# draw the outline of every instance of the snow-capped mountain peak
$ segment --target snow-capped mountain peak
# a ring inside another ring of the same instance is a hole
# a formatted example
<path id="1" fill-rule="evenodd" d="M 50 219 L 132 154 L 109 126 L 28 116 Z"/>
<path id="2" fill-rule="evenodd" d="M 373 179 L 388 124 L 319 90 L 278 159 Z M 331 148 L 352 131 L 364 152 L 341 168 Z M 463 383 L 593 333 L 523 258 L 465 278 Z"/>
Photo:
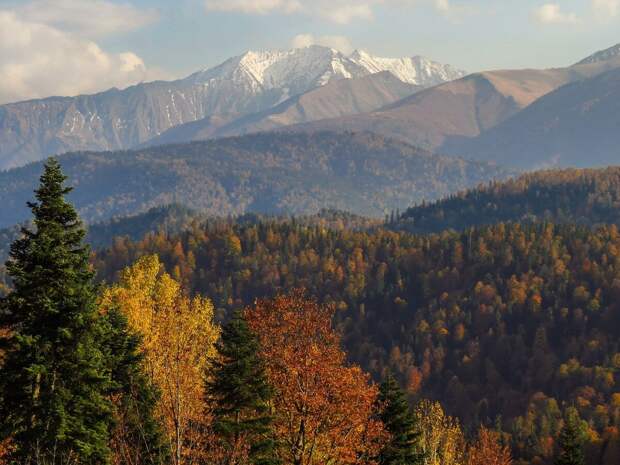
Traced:
<path id="1" fill-rule="evenodd" d="M 120 91 L 115 89 L 95 95 L 49 101 L 41 100 L 12 105 L 9 113 L 0 111 L 0 168 L 35 159 L 30 157 L 48 156 L 61 151 L 88 150 L 110 150 L 134 147 L 161 135 L 172 128 L 203 120 L 214 126 L 230 124 L 241 118 L 270 110 L 290 99 L 320 88 L 334 81 L 364 78 L 381 71 L 389 71 L 402 81 L 403 87 L 395 88 L 393 95 L 399 94 L 410 83 L 426 87 L 461 76 L 450 68 L 419 58 L 387 59 L 374 57 L 366 52 L 358 52 L 349 56 L 331 48 L 319 46 L 310 46 L 291 50 L 275 51 L 251 51 L 229 59 L 215 67 L 197 72 L 184 79 L 139 84 Z M 324 114 L 339 114 L 337 108 L 352 108 L 345 95 L 342 102 L 316 102 L 316 108 L 326 107 Z M 13 136 L 15 127 L 27 128 Z M 369 88 L 370 94 L 378 89 Z M 356 92 L 362 92 L 362 84 Z"/>
<path id="2" fill-rule="evenodd" d="M 348 56 L 334 49 L 321 46 L 313 45 L 307 47 L 283 51 L 249 51 L 242 55 L 231 59 L 216 67 L 199 72 L 190 77 L 193 81 L 207 83 L 213 80 L 222 80 L 236 81 L 243 79 L 252 81 L 254 85 L 266 90 L 287 88 L 292 93 L 301 93 L 316 87 L 328 84 L 331 80 L 357 78 L 384 71 L 388 71 L 404 82 L 422 86 L 430 86 L 462 77 L 466 74 L 448 65 L 444 65 L 419 56 L 402 58 L 383 58 L 374 56 L 365 51 L 359 50 Z"/>
<path id="3" fill-rule="evenodd" d="M 374 56 L 363 50 L 356 50 L 349 58 L 354 62 L 365 68 L 372 73 L 384 71 L 389 71 L 402 81 L 412 84 L 423 86 L 431 86 L 463 77 L 466 73 L 464 71 L 458 70 L 449 65 L 444 65 L 420 56 L 400 58 L 386 58 Z"/>
<path id="4" fill-rule="evenodd" d="M 327 84 L 333 79 L 340 79 L 360 77 L 368 74 L 367 70 L 350 60 L 342 53 L 334 49 L 318 46 L 311 46 L 285 51 L 249 51 L 237 57 L 231 59 L 219 66 L 196 73 L 188 78 L 196 82 L 208 83 L 214 80 L 226 80 L 234 82 L 241 80 L 248 80 L 264 90 L 281 89 L 287 88 L 291 94 L 303 93 L 313 88 Z"/>

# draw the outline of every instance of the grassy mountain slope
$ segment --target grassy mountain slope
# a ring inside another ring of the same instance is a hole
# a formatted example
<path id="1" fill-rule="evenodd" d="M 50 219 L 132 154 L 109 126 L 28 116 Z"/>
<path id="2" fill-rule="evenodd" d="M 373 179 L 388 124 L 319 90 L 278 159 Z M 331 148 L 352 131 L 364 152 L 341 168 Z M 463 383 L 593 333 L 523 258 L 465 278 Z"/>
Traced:
<path id="1" fill-rule="evenodd" d="M 448 150 L 477 159 L 497 161 L 502 164 L 525 169 L 557 166 L 592 167 L 620 163 L 620 69 L 615 69 L 598 76 L 566 85 L 546 95 L 516 115 L 470 141 L 460 141 Z"/>
<path id="2" fill-rule="evenodd" d="M 620 56 L 606 61 L 576 65 L 566 68 L 543 70 L 508 70 L 477 73 L 420 92 L 374 112 L 292 126 L 286 130 L 297 131 L 336 130 L 371 131 L 411 143 L 429 150 L 458 154 L 461 149 L 460 142 L 475 137 L 512 117 L 541 97 L 566 84 L 589 78 L 620 67 Z"/>

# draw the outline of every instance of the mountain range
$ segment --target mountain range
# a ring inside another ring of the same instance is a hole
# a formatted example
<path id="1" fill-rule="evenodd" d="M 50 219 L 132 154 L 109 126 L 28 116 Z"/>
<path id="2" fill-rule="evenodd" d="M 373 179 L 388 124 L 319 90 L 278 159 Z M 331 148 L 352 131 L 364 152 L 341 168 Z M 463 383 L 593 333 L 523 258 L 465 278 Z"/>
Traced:
<path id="1" fill-rule="evenodd" d="M 97 94 L 72 97 L 57 97 L 0 105 L 0 170 L 18 166 L 63 152 L 81 150 L 117 150 L 135 147 L 161 135 L 171 128 L 205 119 L 208 125 L 222 126 L 253 113 L 264 112 L 308 92 L 342 79 L 358 80 L 387 70 L 396 78 L 388 82 L 382 74 L 376 78 L 385 89 L 372 89 L 376 93 L 368 98 L 363 91 L 369 84 L 352 85 L 351 102 L 345 102 L 346 107 L 319 111 L 318 117 L 332 117 L 355 112 L 373 110 L 422 88 L 464 76 L 464 72 L 421 57 L 394 59 L 381 58 L 359 51 L 347 56 L 333 49 L 317 45 L 289 51 L 251 52 L 230 59 L 218 66 L 197 72 L 183 79 L 170 82 L 161 81 L 141 84 L 122 90 L 114 89 Z M 292 122 L 308 121 L 299 117 Z"/>
<path id="2" fill-rule="evenodd" d="M 608 118 L 604 128 L 597 128 L 596 136 L 585 123 L 579 134 L 581 144 L 573 147 L 573 155 L 558 158 L 553 150 L 545 150 L 545 146 L 565 143 L 569 146 L 576 136 L 571 127 L 561 128 L 554 134 L 545 132 L 545 128 L 552 126 L 558 114 L 564 114 L 569 100 L 582 109 L 595 104 L 594 100 L 607 103 L 612 108 L 614 104 L 614 86 L 618 76 L 615 71 L 620 69 L 620 45 L 593 55 L 570 67 L 542 70 L 503 70 L 477 73 L 424 90 L 372 112 L 305 123 L 285 128 L 289 131 L 346 130 L 350 131 L 367 130 L 405 141 L 432 151 L 491 161 L 526 169 L 557 164 L 587 166 L 592 162 L 600 164 L 618 159 L 614 151 L 594 154 L 602 161 L 593 160 L 583 149 L 601 140 L 609 147 L 620 141 L 617 113 L 606 107 L 600 106 L 602 112 L 611 111 L 599 115 L 599 119 Z M 544 134 L 534 141 L 529 135 L 536 128 Z M 514 151 L 506 151 L 507 139 L 515 140 Z M 532 120 L 532 127 L 526 127 L 522 119 Z M 588 92 L 582 90 L 580 95 L 572 95 L 575 90 L 589 88 Z M 582 113 L 583 120 L 589 118 L 588 113 Z M 527 116 L 536 111 L 536 118 Z M 578 105 L 575 99 L 583 98 Z"/>
<path id="3" fill-rule="evenodd" d="M 372 132 L 418 146 L 428 151 L 499 164 L 514 169 L 525 170 L 558 166 L 600 166 L 616 163 L 619 157 L 615 148 L 620 142 L 618 98 L 620 44 L 591 55 L 565 68 L 484 71 L 470 74 L 421 57 L 403 58 L 380 58 L 360 50 L 347 55 L 327 47 L 315 46 L 285 51 L 248 52 L 179 80 L 145 83 L 122 90 L 114 89 L 94 95 L 55 97 L 0 106 L 0 169 L 6 169 L 68 151 L 115 151 L 273 131 L 300 132 L 335 131 Z"/>
<path id="4" fill-rule="evenodd" d="M 473 187 L 489 179 L 504 179 L 508 173 L 494 165 L 435 155 L 407 144 L 370 133 L 286 134 L 268 133 L 127 151 L 71 153 L 58 157 L 75 191 L 69 196 L 88 223 L 106 220 L 112 217 L 136 214 L 160 205 L 179 204 L 212 216 L 240 215 L 247 212 L 273 214 L 313 214 L 327 207 L 382 218 L 392 210 L 403 209 L 420 201 L 442 198 L 457 189 Z M 10 226 L 28 218 L 27 201 L 32 199 L 32 190 L 42 170 L 42 161 L 0 173 L 0 197 L 4 204 L 0 211 L 0 227 Z"/>
<path id="5" fill-rule="evenodd" d="M 544 96 L 525 109 L 475 138 L 452 143 L 446 151 L 481 160 L 492 160 L 503 165 L 526 169 L 560 166 L 585 167 L 599 167 L 619 164 L 620 157 L 620 67 L 591 78 L 570 83 Z"/>
<path id="6" fill-rule="evenodd" d="M 250 52 L 177 81 L 149 83 L 90 96 L 58 97 L 0 106 L 0 170 L 69 150 L 76 152 L 62 157 L 73 184 L 88 185 L 75 200 L 87 222 L 143 212 L 155 206 L 176 203 L 213 215 L 242 214 L 248 212 L 276 214 L 310 214 L 326 207 L 377 217 L 423 200 L 435 199 L 490 180 L 504 178 L 520 170 L 559 166 L 599 166 L 618 163 L 620 136 L 620 45 L 598 52 L 566 68 L 542 70 L 501 70 L 469 74 L 421 58 L 383 59 L 359 51 L 347 56 L 328 48 L 315 46 L 280 52 Z M 0 194 L 4 202 L 0 226 L 9 226 L 25 219 L 25 206 L 41 166 L 36 164 L 0 173 Z"/>

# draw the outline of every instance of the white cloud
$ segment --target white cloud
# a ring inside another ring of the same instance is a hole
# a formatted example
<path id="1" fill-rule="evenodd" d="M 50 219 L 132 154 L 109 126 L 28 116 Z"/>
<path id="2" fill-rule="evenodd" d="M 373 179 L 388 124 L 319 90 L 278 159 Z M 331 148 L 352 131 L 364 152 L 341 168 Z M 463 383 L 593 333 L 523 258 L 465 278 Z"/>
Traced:
<path id="1" fill-rule="evenodd" d="M 620 13 L 620 0 L 592 0 L 592 5 L 598 18 L 603 19 L 607 19 L 617 17 Z"/>
<path id="2" fill-rule="evenodd" d="M 349 54 L 353 51 L 353 47 L 349 39 L 343 36 L 324 36 L 316 37 L 311 34 L 301 34 L 294 37 L 291 43 L 291 48 L 301 48 L 313 45 L 320 45 L 333 48 L 345 54 Z"/>
<path id="3" fill-rule="evenodd" d="M 449 0 L 435 0 L 435 6 L 437 10 L 441 12 L 448 13 L 454 9 Z"/>
<path id="4" fill-rule="evenodd" d="M 356 19 L 373 19 L 373 6 L 384 2 L 384 0 L 205 0 L 205 6 L 208 11 L 218 11 L 237 12 L 249 14 L 257 14 L 280 13 L 286 14 L 299 13 L 315 16 L 322 17 L 338 24 L 346 24 Z"/>
<path id="5" fill-rule="evenodd" d="M 472 14 L 475 10 L 472 5 L 468 5 L 463 3 L 455 4 L 450 0 L 434 0 L 433 2 L 436 10 L 442 15 L 455 22 L 460 21 L 463 17 L 463 16 Z"/>
<path id="6" fill-rule="evenodd" d="M 130 51 L 118 54 L 109 53 L 103 50 L 94 42 L 77 35 L 51 26 L 26 19 L 11 11 L 0 10 L 0 103 L 57 95 L 73 95 L 81 93 L 89 93 L 112 87 L 124 87 L 141 81 L 156 78 L 157 74 L 147 69 L 142 59 Z"/>
<path id="7" fill-rule="evenodd" d="M 535 20 L 543 24 L 576 24 L 579 20 L 575 13 L 566 13 L 562 11 L 560 5 L 557 3 L 550 3 L 541 6 L 533 11 L 533 16 Z"/>
<path id="8" fill-rule="evenodd" d="M 414 7 L 424 4 L 431 5 L 442 15 L 454 19 L 466 12 L 470 11 L 471 7 L 461 2 L 454 4 L 452 0 L 203 0 L 207 11 L 215 11 L 236 12 L 248 14 L 268 14 L 272 13 L 289 14 L 298 13 L 323 18 L 338 24 L 347 24 L 355 20 L 370 20 L 374 18 L 375 10 L 379 5 L 388 6 L 398 9 Z"/>
<path id="9" fill-rule="evenodd" d="M 148 25 L 158 20 L 159 16 L 156 10 L 141 10 L 129 4 L 122 4 L 114 3 L 104 0 L 34 0 L 14 11 L 22 18 L 30 22 L 45 24 L 59 29 L 66 32 L 76 33 L 86 37 L 97 37 L 128 32 Z"/>
<path id="10" fill-rule="evenodd" d="M 319 13 L 326 18 L 338 24 L 345 24 L 349 23 L 353 20 L 358 19 L 369 20 L 373 18 L 373 11 L 370 4 L 359 2 L 350 2 L 346 1 L 342 2 L 331 2 L 330 6 L 328 0 L 325 5 L 321 7 Z"/>
<path id="11" fill-rule="evenodd" d="M 205 5 L 207 10 L 216 11 L 225 11 L 238 12 L 250 14 L 265 14 L 273 12 L 293 13 L 302 9 L 302 4 L 297 0 L 206 0 Z"/>

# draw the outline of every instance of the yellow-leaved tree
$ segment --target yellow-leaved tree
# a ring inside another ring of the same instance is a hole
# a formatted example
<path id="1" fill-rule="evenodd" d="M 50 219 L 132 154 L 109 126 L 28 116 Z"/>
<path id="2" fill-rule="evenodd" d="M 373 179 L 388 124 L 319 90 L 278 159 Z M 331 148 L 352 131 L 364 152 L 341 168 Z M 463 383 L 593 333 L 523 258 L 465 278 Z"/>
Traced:
<path id="1" fill-rule="evenodd" d="M 209 299 L 199 296 L 190 298 L 179 283 L 164 271 L 158 256 L 144 256 L 122 272 L 118 283 L 103 292 L 102 307 L 118 306 L 126 316 L 130 326 L 141 335 L 147 373 L 154 385 L 158 387 L 161 395 L 158 405 L 158 412 L 162 419 L 170 445 L 174 465 L 197 463 L 204 445 L 204 372 L 209 359 L 215 355 L 214 344 L 220 335 L 220 328 L 214 321 L 214 307 Z"/>
<path id="2" fill-rule="evenodd" d="M 415 410 L 415 414 L 421 431 L 421 446 L 426 456 L 425 461 L 425 465 L 464 465 L 466 460 L 465 451 L 465 441 L 463 433 L 458 420 L 446 415 L 444 411 L 439 403 L 426 400 L 422 400 L 417 406 Z"/>

